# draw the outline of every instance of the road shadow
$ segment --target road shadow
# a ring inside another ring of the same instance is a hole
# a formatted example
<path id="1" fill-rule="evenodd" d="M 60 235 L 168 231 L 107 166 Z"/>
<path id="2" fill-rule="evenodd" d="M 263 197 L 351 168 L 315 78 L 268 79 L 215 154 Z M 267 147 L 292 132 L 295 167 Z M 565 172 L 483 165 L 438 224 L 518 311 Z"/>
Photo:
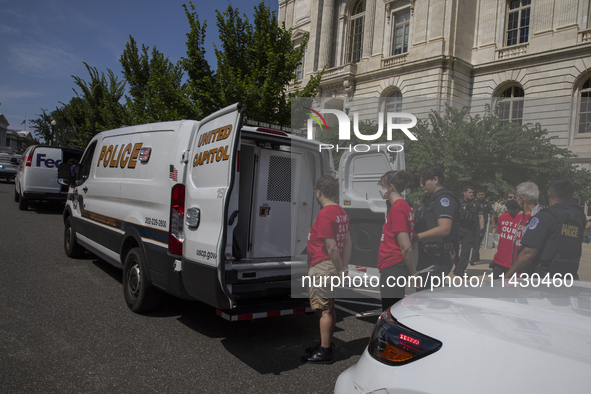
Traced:
<path id="1" fill-rule="evenodd" d="M 29 210 L 35 212 L 36 214 L 49 215 L 63 215 L 65 204 L 61 202 L 33 201 L 29 201 Z"/>
<path id="2" fill-rule="evenodd" d="M 143 315 L 155 318 L 167 318 L 176 317 L 177 321 L 194 331 L 210 338 L 221 339 L 221 343 L 228 352 L 258 373 L 278 375 L 298 368 L 304 364 L 300 359 L 307 347 L 313 346 L 319 337 L 318 315 L 314 314 L 300 314 L 230 322 L 216 315 L 216 308 L 200 302 L 181 299 L 163 292 L 158 310 Z M 367 345 L 369 336 L 347 342 L 334 338 L 336 347 L 335 362 L 342 361 L 361 354 Z M 101 259 L 92 256 L 92 263 L 122 285 L 122 271 Z M 337 310 L 337 324 L 351 315 Z M 378 318 L 374 316 L 363 320 L 373 324 Z M 338 325 L 334 332 L 344 331 Z"/>

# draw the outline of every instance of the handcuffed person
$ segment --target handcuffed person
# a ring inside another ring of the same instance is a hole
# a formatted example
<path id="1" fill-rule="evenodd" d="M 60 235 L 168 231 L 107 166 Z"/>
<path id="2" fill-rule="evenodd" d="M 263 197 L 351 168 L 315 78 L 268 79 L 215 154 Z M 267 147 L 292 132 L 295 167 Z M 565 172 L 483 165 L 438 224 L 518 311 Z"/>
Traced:
<path id="1" fill-rule="evenodd" d="M 335 327 L 336 319 L 335 305 L 336 291 L 332 286 L 333 282 L 329 279 L 338 275 L 342 280 L 347 274 L 347 269 L 351 253 L 351 241 L 349 231 L 349 218 L 341 206 L 334 201 L 338 201 L 339 188 L 337 180 L 333 176 L 325 175 L 318 179 L 315 185 L 316 198 L 322 207 L 308 235 L 307 249 L 310 283 L 309 293 L 311 308 L 317 311 L 320 318 L 319 324 L 321 340 L 319 346 L 308 348 L 301 360 L 310 363 L 331 363 L 333 359 L 332 341 Z"/>

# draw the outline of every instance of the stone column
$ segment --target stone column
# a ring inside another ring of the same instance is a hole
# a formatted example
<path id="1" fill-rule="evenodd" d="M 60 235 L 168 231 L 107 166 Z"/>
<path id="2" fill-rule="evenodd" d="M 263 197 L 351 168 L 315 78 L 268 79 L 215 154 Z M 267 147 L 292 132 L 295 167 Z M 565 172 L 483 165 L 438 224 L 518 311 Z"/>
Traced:
<path id="1" fill-rule="evenodd" d="M 318 69 L 322 69 L 326 65 L 330 67 L 329 63 L 330 59 L 333 30 L 335 0 L 324 0 L 322 8 L 322 19 L 320 39 L 320 45 L 318 59 Z"/>
<path id="2" fill-rule="evenodd" d="M 363 48 L 362 58 L 369 58 L 372 53 L 373 39 L 373 35 L 375 27 L 376 0 L 366 0 L 365 21 L 364 23 Z"/>

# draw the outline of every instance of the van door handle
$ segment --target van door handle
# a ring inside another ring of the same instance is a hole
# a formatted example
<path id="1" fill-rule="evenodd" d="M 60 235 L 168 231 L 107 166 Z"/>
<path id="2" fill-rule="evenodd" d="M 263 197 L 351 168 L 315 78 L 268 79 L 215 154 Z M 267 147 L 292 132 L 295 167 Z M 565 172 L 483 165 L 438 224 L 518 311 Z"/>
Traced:
<path id="1" fill-rule="evenodd" d="M 86 194 L 88 190 L 88 187 L 84 187 L 83 190 Z"/>

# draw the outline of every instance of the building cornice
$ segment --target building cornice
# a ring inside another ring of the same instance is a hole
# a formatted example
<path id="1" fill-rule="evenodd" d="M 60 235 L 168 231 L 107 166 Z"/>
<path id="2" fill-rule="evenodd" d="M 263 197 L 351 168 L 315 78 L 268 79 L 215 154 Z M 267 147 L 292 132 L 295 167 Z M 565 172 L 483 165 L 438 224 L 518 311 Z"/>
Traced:
<path id="1" fill-rule="evenodd" d="M 566 59 L 583 55 L 591 55 L 591 42 L 587 43 L 579 44 L 572 46 L 540 52 L 512 57 L 507 59 L 497 60 L 490 62 L 479 64 L 473 66 L 474 72 L 488 72 L 493 71 L 496 69 L 502 69 L 522 67 L 528 64 L 534 63 L 537 65 L 555 63 L 556 61 L 556 56 L 562 56 Z"/>

